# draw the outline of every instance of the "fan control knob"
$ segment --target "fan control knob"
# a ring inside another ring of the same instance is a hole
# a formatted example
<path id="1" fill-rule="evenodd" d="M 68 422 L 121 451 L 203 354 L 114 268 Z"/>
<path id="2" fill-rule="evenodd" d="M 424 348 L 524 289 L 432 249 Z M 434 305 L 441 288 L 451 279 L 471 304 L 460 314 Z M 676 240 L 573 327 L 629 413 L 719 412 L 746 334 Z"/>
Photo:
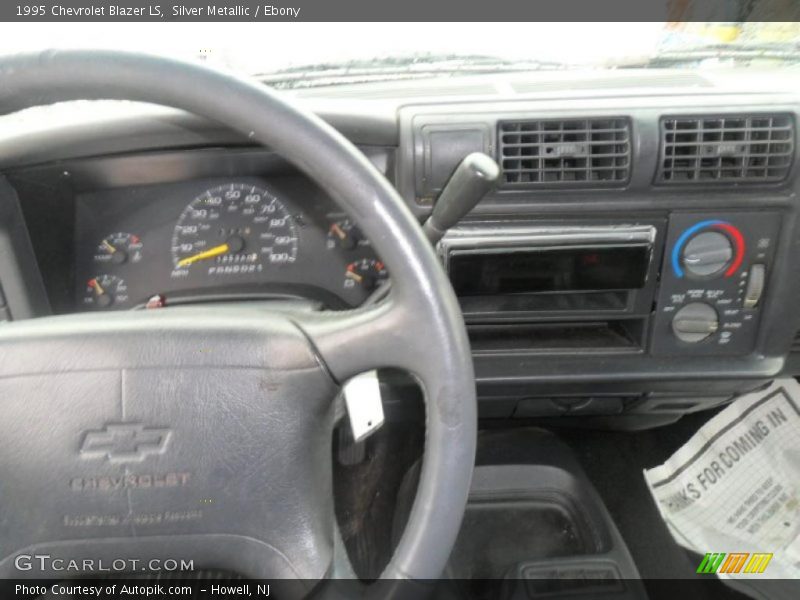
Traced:
<path id="1" fill-rule="evenodd" d="M 709 337 L 719 329 L 719 319 L 717 311 L 710 305 L 702 302 L 693 302 L 682 307 L 674 316 L 672 322 L 672 329 L 675 336 L 680 340 L 687 343 L 697 343 Z"/>

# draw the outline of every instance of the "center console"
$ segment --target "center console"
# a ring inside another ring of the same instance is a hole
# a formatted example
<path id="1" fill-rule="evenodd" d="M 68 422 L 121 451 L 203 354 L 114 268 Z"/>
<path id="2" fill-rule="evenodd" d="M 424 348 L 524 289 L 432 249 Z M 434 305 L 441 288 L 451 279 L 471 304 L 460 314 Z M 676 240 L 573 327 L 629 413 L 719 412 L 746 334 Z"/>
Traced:
<path id="1" fill-rule="evenodd" d="M 462 527 L 445 572 L 454 593 L 434 597 L 495 598 L 506 600 L 528 600 L 544 598 L 579 600 L 602 597 L 608 600 L 646 600 L 648 596 L 627 546 L 602 500 L 569 447 L 556 436 L 540 429 L 521 428 L 511 430 L 483 431 L 479 435 L 475 470 Z"/>

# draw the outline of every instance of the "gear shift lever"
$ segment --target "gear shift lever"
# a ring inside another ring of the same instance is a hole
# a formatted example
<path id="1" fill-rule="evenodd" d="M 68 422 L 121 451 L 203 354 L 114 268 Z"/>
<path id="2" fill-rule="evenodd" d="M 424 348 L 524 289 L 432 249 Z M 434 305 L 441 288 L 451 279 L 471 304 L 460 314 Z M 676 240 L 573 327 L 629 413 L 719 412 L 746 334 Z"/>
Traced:
<path id="1" fill-rule="evenodd" d="M 498 164 L 489 156 L 480 152 L 475 152 L 465 157 L 452 174 L 437 199 L 431 215 L 423 225 L 423 229 L 430 242 L 435 245 L 444 235 L 448 229 L 456 224 L 496 185 L 500 172 Z"/>
<path id="2" fill-rule="evenodd" d="M 500 168 L 494 159 L 480 151 L 467 156 L 460 162 L 440 193 L 430 216 L 423 225 L 423 230 L 431 244 L 435 245 L 443 237 L 447 230 L 456 224 L 490 191 L 495 187 L 500 173 Z M 392 286 L 389 279 L 366 300 L 365 305 L 378 302 L 387 296 Z"/>

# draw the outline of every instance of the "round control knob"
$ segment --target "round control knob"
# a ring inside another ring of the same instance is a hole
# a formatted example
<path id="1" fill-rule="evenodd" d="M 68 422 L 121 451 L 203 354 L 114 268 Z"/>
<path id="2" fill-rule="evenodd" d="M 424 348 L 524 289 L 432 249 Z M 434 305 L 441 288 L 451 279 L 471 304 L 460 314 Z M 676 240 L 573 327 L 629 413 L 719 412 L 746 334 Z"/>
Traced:
<path id="1" fill-rule="evenodd" d="M 684 246 L 682 258 L 683 266 L 688 274 L 700 278 L 706 278 L 715 276 L 724 272 L 733 259 L 734 249 L 730 239 L 722 233 L 715 231 L 704 231 L 691 238 Z"/>
<path id="2" fill-rule="evenodd" d="M 715 309 L 706 303 L 694 302 L 686 305 L 677 311 L 672 320 L 672 330 L 676 337 L 683 342 L 692 343 L 697 343 L 707 338 L 716 332 L 719 327 L 719 318 Z"/>

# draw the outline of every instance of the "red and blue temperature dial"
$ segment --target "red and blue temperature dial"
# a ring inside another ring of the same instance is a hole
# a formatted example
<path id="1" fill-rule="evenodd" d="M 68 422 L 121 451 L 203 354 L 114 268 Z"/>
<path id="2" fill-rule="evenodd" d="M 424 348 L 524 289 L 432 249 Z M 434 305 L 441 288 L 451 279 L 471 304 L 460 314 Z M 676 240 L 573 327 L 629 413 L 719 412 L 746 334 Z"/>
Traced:
<path id="1" fill-rule="evenodd" d="M 720 276 L 732 277 L 742 265 L 745 253 L 745 240 L 740 230 L 729 222 L 718 220 L 705 220 L 697 223 L 682 232 L 672 249 L 671 264 L 676 277 L 712 278 Z"/>

